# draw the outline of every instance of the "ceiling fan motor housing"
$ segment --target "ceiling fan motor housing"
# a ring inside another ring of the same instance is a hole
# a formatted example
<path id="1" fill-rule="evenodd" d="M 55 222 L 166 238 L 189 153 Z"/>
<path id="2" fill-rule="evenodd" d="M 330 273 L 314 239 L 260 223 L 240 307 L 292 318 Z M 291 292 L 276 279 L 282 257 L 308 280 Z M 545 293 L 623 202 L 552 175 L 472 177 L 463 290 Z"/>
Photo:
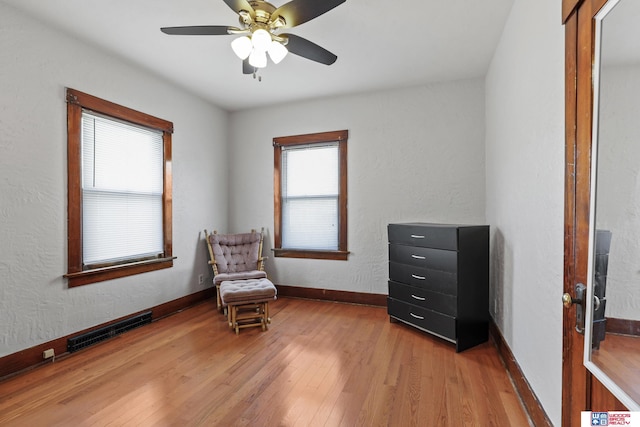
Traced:
<path id="1" fill-rule="evenodd" d="M 265 1 L 255 0 L 249 2 L 254 11 L 254 17 L 252 21 L 250 12 L 241 11 L 240 16 L 240 23 L 253 29 L 254 25 L 264 29 L 270 32 L 279 28 L 280 27 L 285 25 L 285 19 L 279 15 L 273 23 L 270 18 L 276 9 L 275 6 Z"/>

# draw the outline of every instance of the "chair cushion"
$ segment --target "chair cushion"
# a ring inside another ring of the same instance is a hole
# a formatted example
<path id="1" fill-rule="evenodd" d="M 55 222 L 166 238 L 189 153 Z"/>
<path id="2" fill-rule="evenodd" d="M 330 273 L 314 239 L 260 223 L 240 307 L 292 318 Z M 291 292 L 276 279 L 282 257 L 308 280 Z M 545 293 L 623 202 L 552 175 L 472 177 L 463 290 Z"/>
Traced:
<path id="1" fill-rule="evenodd" d="M 218 273 L 232 273 L 257 270 L 258 268 L 259 247 L 262 233 L 256 232 L 251 233 L 231 234 L 210 234 L 209 238 L 213 251 Z"/>
<path id="2" fill-rule="evenodd" d="M 272 282 L 265 278 L 260 279 L 237 280 L 227 281 L 223 281 L 220 285 L 220 294 L 223 305 L 237 305 L 247 303 L 260 302 L 272 300 L 276 299 L 277 291 Z"/>
<path id="3" fill-rule="evenodd" d="M 256 270 L 250 270 L 252 271 L 247 271 L 231 273 L 223 273 L 219 274 L 214 277 L 214 284 L 217 285 L 225 281 L 243 280 L 250 279 L 255 279 L 266 278 L 268 274 L 264 271 Z"/>

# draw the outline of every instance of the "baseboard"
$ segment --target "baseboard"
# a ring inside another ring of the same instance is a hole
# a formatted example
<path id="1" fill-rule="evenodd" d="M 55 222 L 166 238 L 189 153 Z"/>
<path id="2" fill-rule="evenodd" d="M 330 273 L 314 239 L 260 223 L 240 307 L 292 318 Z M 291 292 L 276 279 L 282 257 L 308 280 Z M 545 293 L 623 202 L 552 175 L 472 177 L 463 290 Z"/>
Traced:
<path id="1" fill-rule="evenodd" d="M 553 426 L 537 397 L 531 388 L 500 331 L 492 320 L 490 323 L 490 335 L 510 376 L 528 414 L 534 426 L 539 427 L 545 426 L 549 427 Z"/>
<path id="2" fill-rule="evenodd" d="M 75 332 L 71 334 L 0 358 L 0 381 L 5 378 L 49 362 L 43 360 L 42 355 L 45 350 L 49 349 L 53 349 L 57 357 L 68 355 L 67 350 L 67 343 L 68 339 L 74 336 L 86 333 L 96 329 L 109 326 L 129 317 L 151 310 L 152 312 L 152 321 L 154 321 L 185 309 L 207 299 L 215 296 L 215 288 L 209 288 L 202 291 L 194 293 L 160 305 L 142 310 L 117 319 L 80 331 Z"/>
<path id="3" fill-rule="evenodd" d="M 281 285 L 276 284 L 278 295 L 285 297 L 320 300 L 347 303 L 386 307 L 387 303 L 387 295 L 334 290 L 320 289 Z"/>
<path id="4" fill-rule="evenodd" d="M 606 321 L 606 332 L 609 333 L 637 336 L 640 336 L 640 321 L 627 319 L 607 318 Z"/>

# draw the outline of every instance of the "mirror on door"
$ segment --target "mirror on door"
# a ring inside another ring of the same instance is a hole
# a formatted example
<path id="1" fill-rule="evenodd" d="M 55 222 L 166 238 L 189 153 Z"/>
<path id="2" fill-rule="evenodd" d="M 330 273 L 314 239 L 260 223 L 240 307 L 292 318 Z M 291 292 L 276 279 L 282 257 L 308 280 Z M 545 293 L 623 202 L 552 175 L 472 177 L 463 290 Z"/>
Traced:
<path id="1" fill-rule="evenodd" d="M 596 33 L 594 63 L 594 112 L 592 167 L 592 200 L 590 252 L 591 257 L 587 301 L 587 325 L 585 338 L 585 366 L 630 410 L 640 410 L 640 26 L 640 0 L 609 0 L 596 17 Z"/>

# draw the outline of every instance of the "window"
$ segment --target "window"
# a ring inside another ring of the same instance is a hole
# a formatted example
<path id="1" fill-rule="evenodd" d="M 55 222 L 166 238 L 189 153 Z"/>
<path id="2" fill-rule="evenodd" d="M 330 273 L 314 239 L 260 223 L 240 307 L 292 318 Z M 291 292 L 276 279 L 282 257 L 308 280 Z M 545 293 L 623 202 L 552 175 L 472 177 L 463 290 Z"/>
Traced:
<path id="1" fill-rule="evenodd" d="M 72 89 L 67 89 L 68 139 L 68 272 L 65 276 L 71 287 L 172 267 L 173 263 L 172 249 L 171 144 L 172 123 L 109 102 Z"/>
<path id="2" fill-rule="evenodd" d="M 274 138 L 274 178 L 275 256 L 285 257 L 346 260 L 348 255 L 347 246 L 347 148 L 348 130 Z"/>

